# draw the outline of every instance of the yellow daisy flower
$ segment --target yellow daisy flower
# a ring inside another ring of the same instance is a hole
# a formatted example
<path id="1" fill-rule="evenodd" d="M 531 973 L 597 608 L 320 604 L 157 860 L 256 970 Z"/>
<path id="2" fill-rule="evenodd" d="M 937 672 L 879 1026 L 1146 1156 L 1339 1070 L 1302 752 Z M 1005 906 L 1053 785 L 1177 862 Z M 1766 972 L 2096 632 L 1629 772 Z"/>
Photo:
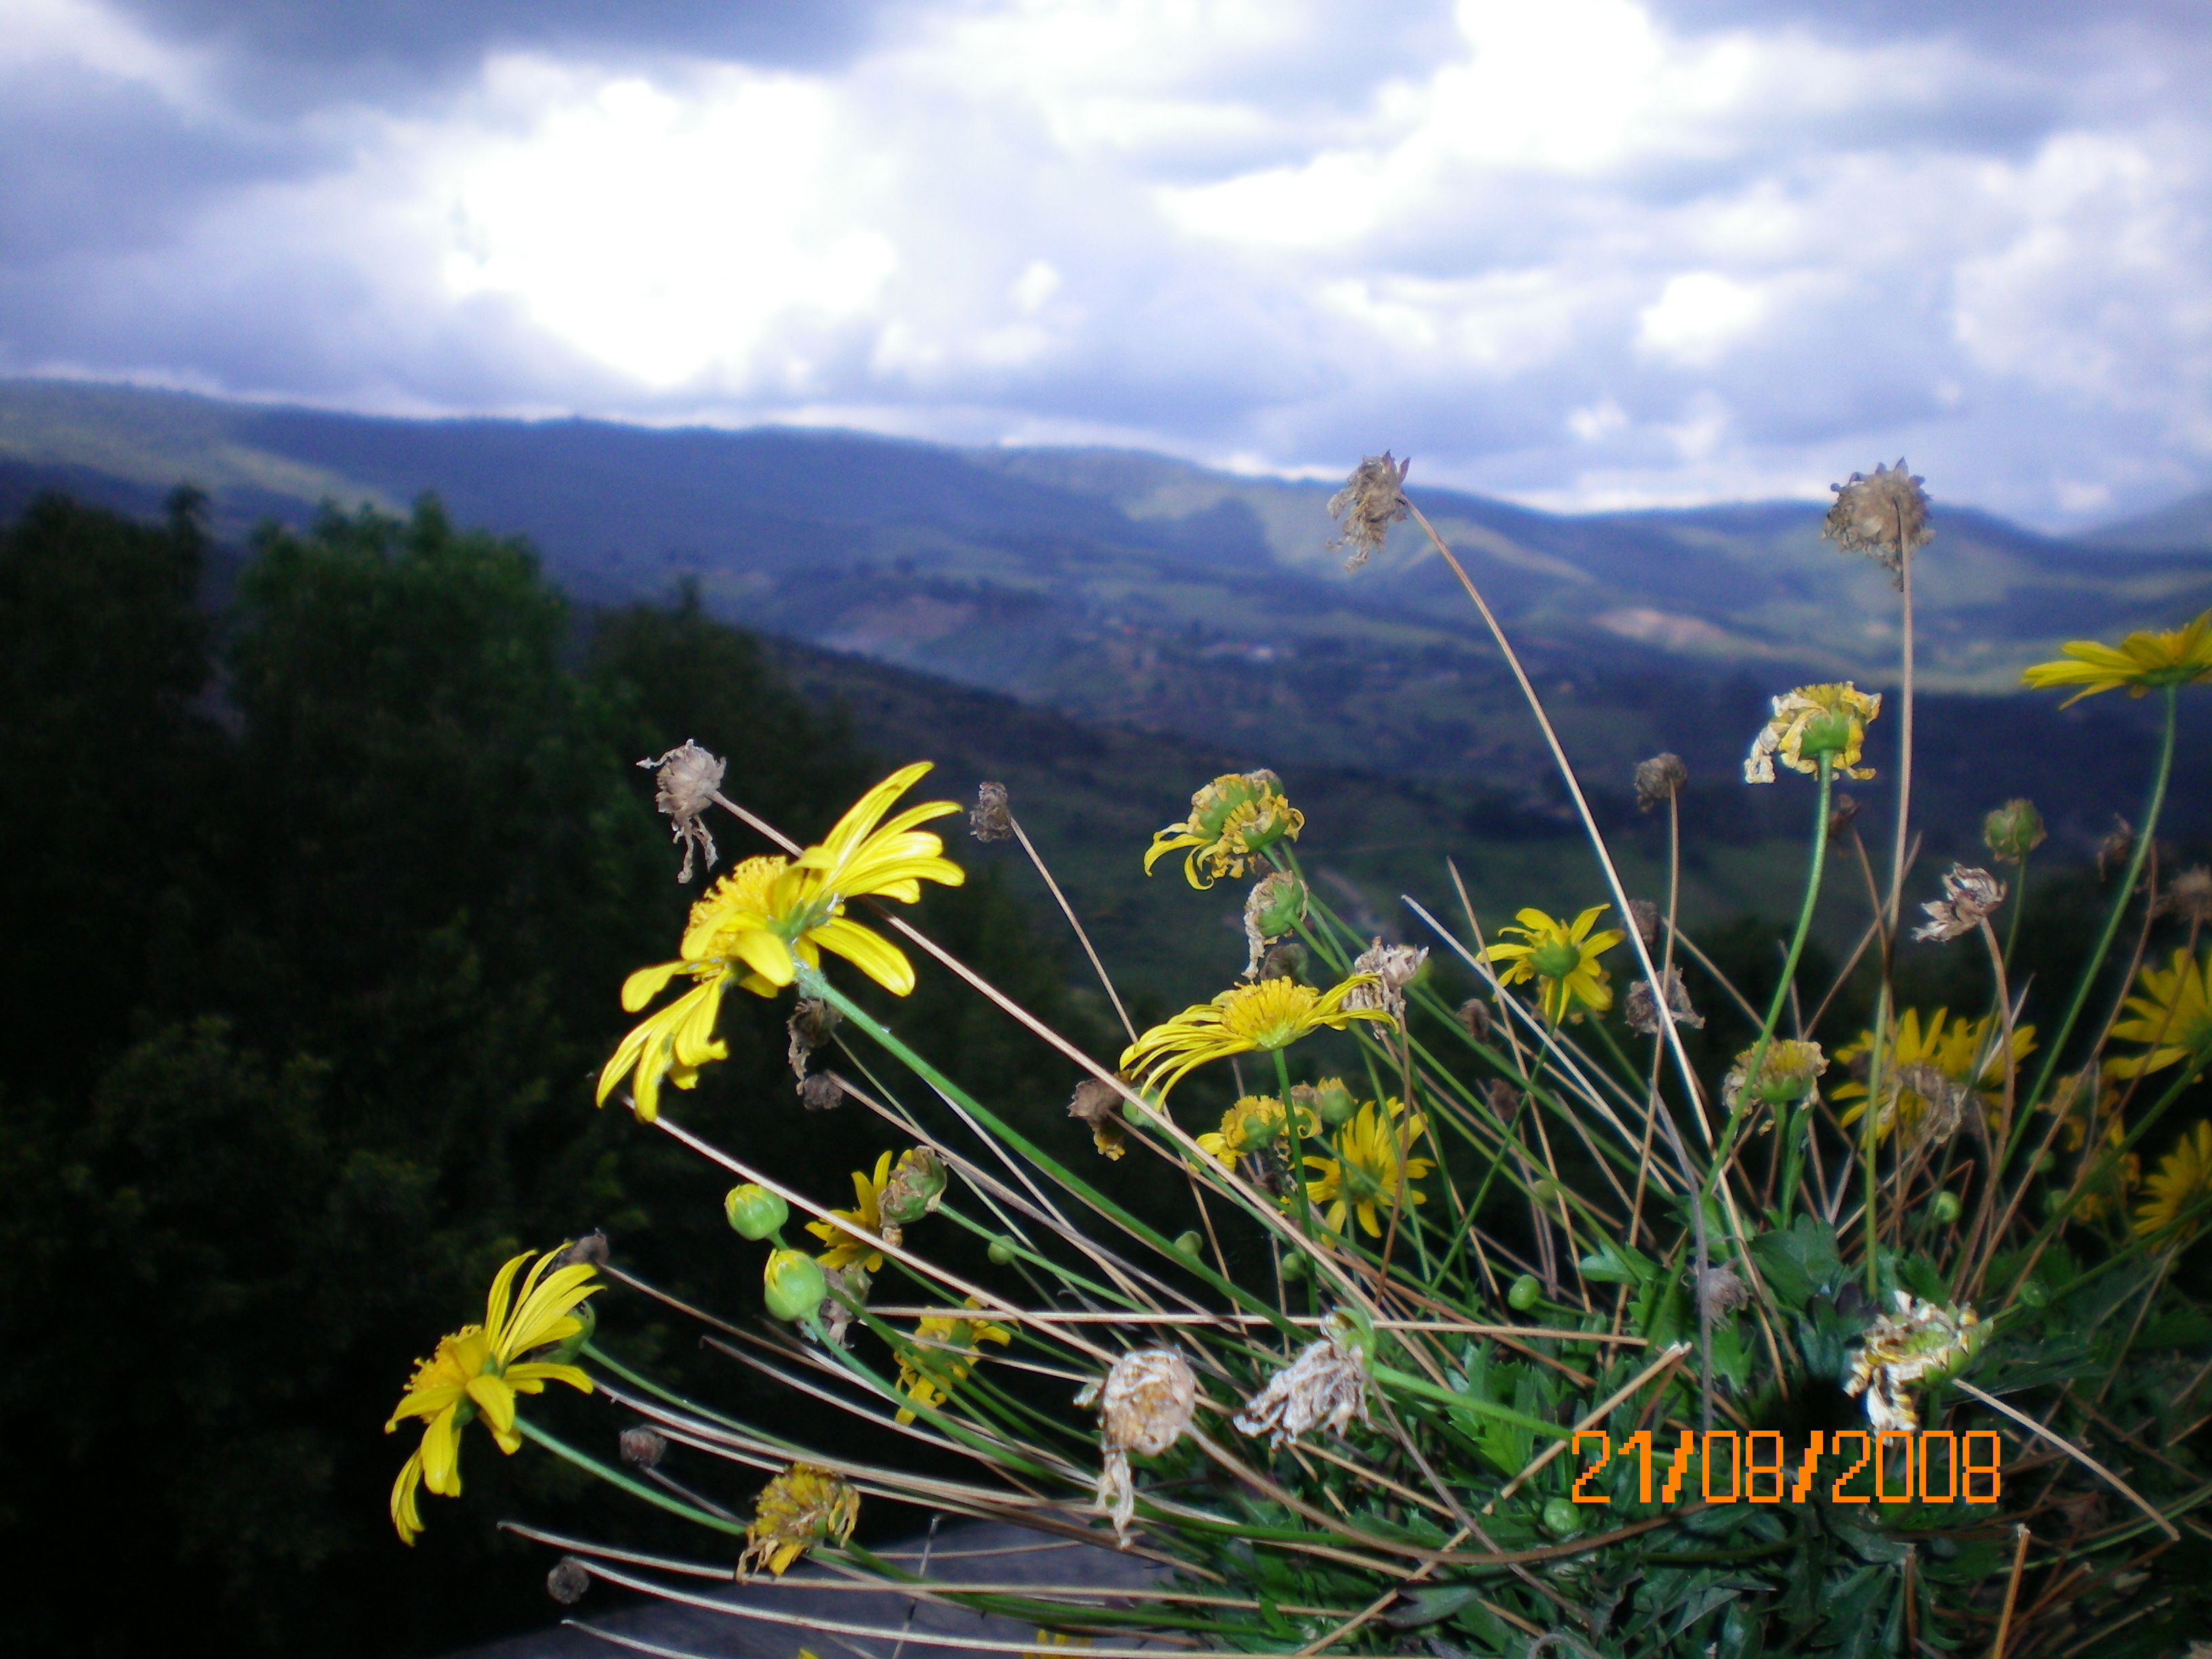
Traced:
<path id="1" fill-rule="evenodd" d="M 1283 1102 L 1272 1096 L 1240 1097 L 1222 1116 L 1218 1130 L 1197 1136 L 1197 1145 L 1227 1169 L 1233 1169 L 1238 1156 L 1257 1152 L 1285 1133 L 1287 1116 Z M 1312 1137 L 1319 1133 L 1321 1123 L 1311 1109 L 1302 1105 L 1297 1109 L 1300 1137 Z"/>
<path id="2" fill-rule="evenodd" d="M 1992 1015 L 1972 1020 L 1954 1018 L 1941 1006 L 1923 1019 L 1918 1010 L 1906 1009 L 1895 1024 L 1886 1063 L 1892 1094 L 1883 1103 L 1877 1120 L 1877 1138 L 1887 1139 L 1901 1123 L 1909 1139 L 1950 1118 L 1949 1131 L 1957 1128 L 1955 1115 L 1966 1093 L 1978 1093 L 1990 1122 L 2001 1106 L 2004 1069 Z M 1863 1074 L 1874 1045 L 1874 1033 L 1869 1029 L 1836 1052 L 1834 1060 L 1851 1068 L 1856 1075 L 1830 1091 L 1833 1102 L 1856 1102 L 1841 1113 L 1838 1121 L 1847 1127 L 1863 1115 L 1868 1090 Z M 2023 1024 L 2013 1030 L 2012 1060 L 2015 1066 L 2034 1050 L 2035 1026 Z"/>
<path id="3" fill-rule="evenodd" d="M 2142 1054 L 2106 1059 L 2104 1069 L 2116 1076 L 2136 1077 L 2185 1061 L 2202 1062 L 2212 1051 L 2212 950 L 2201 961 L 2191 963 L 2185 950 L 2177 948 L 2165 969 L 2145 966 L 2137 979 L 2138 994 L 2125 1000 L 2126 1018 L 2115 1021 L 2110 1035 L 2121 1041 L 2148 1045 Z"/>
<path id="4" fill-rule="evenodd" d="M 817 1258 L 824 1269 L 837 1270 L 859 1261 L 863 1270 L 872 1274 L 882 1269 L 882 1251 L 829 1218 L 807 1223 L 805 1230 L 830 1247 Z M 857 1200 L 854 1209 L 830 1212 L 830 1216 L 850 1221 L 879 1237 L 884 1236 L 881 1206 L 883 1191 L 890 1178 L 893 1156 L 887 1151 L 880 1156 L 872 1176 L 857 1170 L 851 1173 Z"/>
<path id="5" fill-rule="evenodd" d="M 416 1498 L 420 1486 L 448 1498 L 459 1495 L 459 1434 L 470 1420 L 479 1416 L 503 1453 L 512 1455 L 522 1440 L 515 1427 L 515 1395 L 539 1393 L 548 1381 L 559 1381 L 588 1394 L 593 1387 L 587 1375 L 573 1364 L 523 1358 L 527 1354 L 566 1342 L 586 1329 L 574 1310 L 602 1285 L 590 1283 L 595 1270 L 587 1263 L 556 1267 L 557 1251 L 542 1255 L 515 1292 L 514 1280 L 531 1253 L 510 1259 L 494 1278 L 483 1321 L 441 1339 L 431 1358 L 416 1361 L 416 1369 L 384 1431 L 391 1434 L 409 1417 L 426 1420 L 421 1443 L 403 1466 L 390 1494 L 390 1514 L 400 1540 L 410 1546 L 422 1529 Z"/>
<path id="6" fill-rule="evenodd" d="M 916 1346 L 900 1349 L 898 1390 L 921 1407 L 934 1408 L 947 1398 L 951 1389 L 966 1379 L 979 1355 L 978 1343 L 988 1341 L 1004 1346 L 1012 1341 L 1009 1328 L 989 1321 L 948 1315 L 924 1316 L 915 1329 Z M 901 1408 L 896 1419 L 902 1424 L 913 1423 L 918 1413 L 913 1408 Z M 971 1296 L 964 1304 L 972 1310 L 981 1306 Z"/>
<path id="7" fill-rule="evenodd" d="M 768 1483 L 756 1501 L 755 1514 L 746 1530 L 747 1543 L 737 1563 L 740 1574 L 764 1567 L 774 1576 L 779 1577 L 803 1553 L 824 1540 L 843 1544 L 857 1523 L 860 1494 L 854 1486 L 832 1470 L 806 1463 L 793 1462 Z"/>
<path id="8" fill-rule="evenodd" d="M 1498 977 L 1506 986 L 1536 979 L 1542 981 L 1540 1005 L 1545 1016 L 1555 1024 L 1580 1016 L 1580 1008 L 1601 1012 L 1613 1005 L 1607 972 L 1596 964 L 1597 957 L 1622 941 L 1625 933 L 1614 928 L 1591 935 L 1592 924 L 1610 907 L 1602 904 L 1584 909 L 1571 925 L 1532 907 L 1516 912 L 1516 924 L 1501 927 L 1501 934 L 1520 933 L 1522 943 L 1495 943 L 1481 952 L 1484 960 L 1510 963 Z"/>
<path id="9" fill-rule="evenodd" d="M 2135 1230 L 2139 1235 L 2149 1235 L 2172 1226 L 2183 1218 L 2184 1212 L 2212 1196 L 2212 1123 L 2202 1120 L 2164 1157 L 2147 1182 L 2146 1195 L 2136 1212 Z"/>
<path id="10" fill-rule="evenodd" d="M 1323 1027 L 1341 1030 L 1352 1020 L 1366 1020 L 1395 1028 L 1396 1022 L 1383 1010 L 1346 1006 L 1352 993 L 1377 982 L 1373 975 L 1354 975 L 1324 993 L 1286 979 L 1265 980 L 1233 988 L 1146 1030 L 1120 1057 L 1118 1070 L 1139 1079 L 1142 1087 L 1157 1088 L 1162 1100 L 1176 1082 L 1200 1065 L 1244 1052 L 1278 1050 Z"/>
<path id="11" fill-rule="evenodd" d="M 1755 738 L 1743 769 L 1747 783 L 1770 783 L 1775 781 L 1774 760 L 1808 775 L 1817 775 L 1819 755 L 1829 754 L 1834 775 L 1863 781 L 1875 775 L 1873 768 L 1859 766 L 1866 725 L 1878 716 L 1881 704 L 1881 693 L 1860 693 L 1851 682 L 1804 685 L 1772 699 L 1772 715 Z"/>
<path id="12" fill-rule="evenodd" d="M 1304 814 L 1289 804 L 1276 775 L 1264 769 L 1247 774 L 1221 775 L 1193 795 L 1189 817 L 1158 831 L 1143 862 L 1148 875 L 1156 861 L 1171 851 L 1188 848 L 1184 864 L 1187 881 L 1201 890 L 1224 876 L 1237 878 L 1267 849 L 1283 839 L 1296 840 L 1304 825 Z"/>
<path id="13" fill-rule="evenodd" d="M 1405 1180 L 1409 1183 L 1430 1173 L 1432 1163 L 1425 1158 L 1405 1156 L 1406 1150 L 1425 1131 L 1425 1115 L 1417 1112 L 1401 1124 L 1406 1108 L 1394 1097 L 1379 1107 L 1370 1101 L 1336 1133 L 1334 1146 L 1337 1158 L 1305 1157 L 1304 1163 L 1317 1174 L 1305 1184 L 1309 1202 L 1321 1211 L 1323 1226 L 1341 1236 L 1350 1214 L 1356 1214 L 1361 1228 L 1370 1237 L 1382 1237 L 1377 1207 L 1395 1205 L 1401 1158 Z M 1408 1197 L 1414 1206 L 1425 1202 L 1425 1196 L 1408 1186 Z"/>
<path id="14" fill-rule="evenodd" d="M 2069 641 L 2060 647 L 2065 659 L 2032 665 L 2022 672 L 2023 684 L 2035 689 L 2082 687 L 2059 707 L 2066 708 L 2087 697 L 2124 686 L 2131 697 L 2140 697 L 2153 687 L 2212 682 L 2212 611 L 2207 611 L 2180 629 L 2156 632 L 2139 631 L 2128 635 L 2117 648 L 2093 641 Z"/>
<path id="15" fill-rule="evenodd" d="M 749 858 L 730 871 L 692 907 L 678 959 L 642 969 L 628 976 L 621 991 L 625 1011 L 640 1011 L 679 975 L 697 981 L 684 995 L 655 1011 L 626 1036 L 602 1071 L 596 1097 L 601 1105 L 627 1076 L 632 1076 L 634 1108 L 641 1122 L 654 1121 L 662 1080 L 683 1089 L 694 1087 L 702 1065 L 726 1057 L 726 1047 L 713 1036 L 722 997 L 731 984 L 766 997 L 793 983 L 799 965 L 818 969 L 822 951 L 840 955 L 896 995 L 908 995 L 915 984 L 912 966 L 899 948 L 843 915 L 848 902 L 867 896 L 915 903 L 925 879 L 951 886 L 965 880 L 961 868 L 942 857 L 942 840 L 916 826 L 962 810 L 951 801 L 925 802 L 884 820 L 895 799 L 932 769 L 926 761 L 898 769 L 867 793 L 842 817 L 822 844 L 806 848 L 794 861 L 778 855 Z"/>

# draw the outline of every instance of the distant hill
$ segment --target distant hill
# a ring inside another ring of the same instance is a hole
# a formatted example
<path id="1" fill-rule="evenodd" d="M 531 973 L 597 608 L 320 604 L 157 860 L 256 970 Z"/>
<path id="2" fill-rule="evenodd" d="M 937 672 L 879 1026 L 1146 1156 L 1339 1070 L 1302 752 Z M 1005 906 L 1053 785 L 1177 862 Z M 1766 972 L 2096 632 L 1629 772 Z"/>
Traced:
<path id="1" fill-rule="evenodd" d="M 2191 495 L 2156 511 L 2085 532 L 2078 539 L 2087 545 L 2123 551 L 2182 552 L 2212 556 L 2212 489 Z"/>
<path id="2" fill-rule="evenodd" d="M 1347 576 L 1329 543 L 1328 485 L 1224 474 L 1152 454 L 1096 450 L 966 450 L 841 432 L 647 428 L 590 421 L 379 419 L 72 381 L 0 381 L 0 514 L 47 484 L 141 512 L 181 479 L 210 492 L 221 533 L 235 539 L 259 517 L 305 518 L 320 500 L 398 507 L 434 489 L 459 520 L 532 538 L 556 579 L 589 604 L 663 595 L 691 577 L 715 611 L 757 629 L 991 691 L 1079 720 L 1163 733 L 1254 763 L 1322 767 L 1481 792 L 1516 812 L 1554 821 L 1563 808 L 1531 722 L 1465 599 L 1425 544 L 1401 532 L 1366 570 Z M 1414 491 L 1524 647 L 1578 766 L 1601 789 L 1620 790 L 1637 757 L 1668 747 L 1724 781 L 1774 690 L 1812 676 L 1885 683 L 1894 672 L 1893 600 L 1880 568 L 1820 541 L 1818 504 L 1764 503 L 1662 513 L 1555 515 L 1419 483 Z M 2212 556 L 2085 550 L 1940 500 L 1935 541 L 1918 568 L 1924 684 L 1939 691 L 1999 690 L 2060 639 L 2174 622 L 2212 604 Z M 2008 699 L 1998 719 L 1961 705 L 1978 745 L 1951 808 L 1978 813 L 1981 795 L 2080 784 L 2086 825 L 2135 805 L 2142 708 L 2113 700 L 2058 718 L 2045 699 Z"/>

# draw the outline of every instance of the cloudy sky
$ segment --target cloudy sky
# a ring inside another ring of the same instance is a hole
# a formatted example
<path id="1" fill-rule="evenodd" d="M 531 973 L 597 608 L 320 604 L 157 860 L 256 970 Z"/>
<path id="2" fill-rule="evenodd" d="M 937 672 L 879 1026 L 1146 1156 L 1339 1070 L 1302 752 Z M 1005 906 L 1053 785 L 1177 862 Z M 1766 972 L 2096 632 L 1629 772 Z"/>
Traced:
<path id="1" fill-rule="evenodd" d="M 1565 508 L 1821 493 L 1827 480 L 1903 452 L 1938 494 L 2055 528 L 2110 519 L 2212 483 L 2212 13 L 2203 0 L 0 0 L 0 374 L 84 374 L 385 412 L 582 412 L 629 419 L 830 422 L 957 441 L 1138 444 L 1242 467 L 1340 474 L 1364 450 L 1412 452 L 1419 475 Z"/>

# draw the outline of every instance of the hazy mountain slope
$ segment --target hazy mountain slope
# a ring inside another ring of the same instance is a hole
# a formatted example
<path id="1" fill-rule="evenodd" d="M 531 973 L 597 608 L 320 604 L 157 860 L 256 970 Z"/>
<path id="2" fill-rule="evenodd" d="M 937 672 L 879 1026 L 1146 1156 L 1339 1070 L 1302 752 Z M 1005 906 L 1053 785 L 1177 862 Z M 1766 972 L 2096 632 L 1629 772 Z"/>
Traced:
<path id="1" fill-rule="evenodd" d="M 2182 551 L 2204 555 L 2212 554 L 2212 489 L 2192 495 L 2152 513 L 2120 521 L 2085 533 L 2078 539 L 2096 547 L 2130 551 Z"/>

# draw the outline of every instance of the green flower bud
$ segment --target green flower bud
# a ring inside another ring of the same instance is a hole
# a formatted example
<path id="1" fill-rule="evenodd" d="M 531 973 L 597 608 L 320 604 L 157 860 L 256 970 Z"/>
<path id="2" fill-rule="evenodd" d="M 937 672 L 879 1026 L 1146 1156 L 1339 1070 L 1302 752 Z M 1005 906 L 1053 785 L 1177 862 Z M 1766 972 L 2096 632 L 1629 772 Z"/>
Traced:
<path id="1" fill-rule="evenodd" d="M 1172 1245 L 1177 1252 L 1188 1257 L 1196 1259 L 1200 1257 L 1204 1245 L 1204 1240 L 1197 1231 L 1185 1231 L 1176 1237 Z"/>
<path id="2" fill-rule="evenodd" d="M 1265 939 L 1273 939 L 1291 931 L 1305 917 L 1308 902 L 1306 889 L 1297 876 L 1289 872 L 1278 872 L 1269 874 L 1254 886 L 1247 902 L 1246 915 L 1249 924 Z"/>
<path id="3" fill-rule="evenodd" d="M 1307 1258 L 1302 1254 L 1291 1254 L 1284 1257 L 1280 1265 L 1280 1275 L 1285 1285 L 1303 1280 L 1308 1270 Z"/>
<path id="4" fill-rule="evenodd" d="M 2032 801 L 2015 797 L 1986 816 L 1983 828 L 1984 841 L 1994 856 L 2002 860 L 2017 863 L 2045 839 L 2045 823 Z"/>
<path id="5" fill-rule="evenodd" d="M 1310 1097 L 1300 1103 L 1309 1104 L 1323 1124 L 1333 1129 L 1340 1127 L 1354 1115 L 1358 1106 L 1355 1097 L 1342 1080 L 1337 1078 L 1324 1078 L 1311 1085 Z M 1297 1091 L 1293 1090 L 1293 1098 L 1297 1098 Z"/>
<path id="6" fill-rule="evenodd" d="M 988 1257 L 994 1265 L 1003 1267 L 1010 1265 L 1019 1259 L 1018 1248 L 1012 1238 L 1002 1235 L 992 1238 L 988 1248 Z"/>
<path id="7" fill-rule="evenodd" d="M 1936 1194 L 1932 1206 L 1934 1217 L 1939 1224 L 1947 1225 L 1956 1221 L 1961 1213 L 1961 1204 L 1958 1195 L 1945 1189 Z"/>
<path id="8" fill-rule="evenodd" d="M 1568 1498 L 1562 1497 L 1554 1497 L 1547 1500 L 1542 1511 L 1541 1522 L 1546 1531 L 1560 1540 L 1571 1537 L 1582 1531 L 1583 1521 L 1581 1507 Z"/>
<path id="9" fill-rule="evenodd" d="M 781 1249 L 771 1252 L 764 1270 L 764 1298 L 770 1315 L 781 1321 L 797 1321 L 816 1311 L 828 1293 L 824 1273 L 816 1259 L 794 1249 Z"/>
<path id="10" fill-rule="evenodd" d="M 1526 1312 L 1534 1307 L 1540 1299 L 1540 1289 L 1539 1282 L 1533 1275 L 1525 1273 L 1516 1279 L 1507 1291 L 1507 1303 L 1516 1311 Z"/>
<path id="11" fill-rule="evenodd" d="M 1529 1196 L 1536 1203 L 1547 1208 L 1555 1206 L 1559 1200 L 1561 1190 L 1558 1184 L 1547 1177 L 1538 1177 L 1530 1185 Z"/>
<path id="12" fill-rule="evenodd" d="M 2021 1282 L 2018 1287 L 2017 1298 L 2021 1304 L 2031 1309 L 2039 1309 L 2046 1305 L 2049 1300 L 2049 1290 L 2039 1279 L 2031 1276 Z"/>
<path id="13" fill-rule="evenodd" d="M 781 1197 L 755 1183 L 747 1182 L 732 1188 L 725 1197 L 725 1214 L 732 1228 L 747 1240 L 761 1240 L 778 1231 L 788 1219 L 788 1206 Z"/>
<path id="14" fill-rule="evenodd" d="M 878 1201 L 882 1219 L 891 1224 L 903 1226 L 914 1224 L 935 1211 L 947 1184 L 947 1171 L 935 1151 L 927 1146 L 916 1146 L 902 1153 L 880 1194 Z"/>

